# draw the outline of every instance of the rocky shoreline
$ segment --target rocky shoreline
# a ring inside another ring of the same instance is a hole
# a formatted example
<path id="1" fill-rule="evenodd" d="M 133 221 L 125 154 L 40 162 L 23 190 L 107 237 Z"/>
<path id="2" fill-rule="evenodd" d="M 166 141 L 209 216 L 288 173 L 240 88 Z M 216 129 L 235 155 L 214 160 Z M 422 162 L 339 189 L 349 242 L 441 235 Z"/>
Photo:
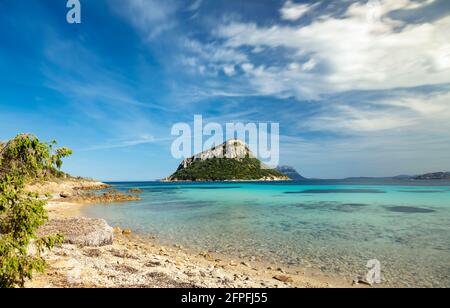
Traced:
<path id="1" fill-rule="evenodd" d="M 86 288 L 106 288 L 115 287 L 138 288 L 164 288 L 168 287 L 185 288 L 289 288 L 294 287 L 307 288 L 350 287 L 352 283 L 309 270 L 297 268 L 283 268 L 256 260 L 239 260 L 209 252 L 193 251 L 180 246 L 161 245 L 155 237 L 140 237 L 133 234 L 131 230 L 123 230 L 119 227 L 111 228 L 104 220 L 80 218 L 82 207 L 90 205 L 83 203 L 62 202 L 59 198 L 54 199 L 47 205 L 50 221 L 40 232 L 44 234 L 61 233 L 65 234 L 65 244 L 44 255 L 49 267 L 44 274 L 35 275 L 34 280 L 28 283 L 26 287 L 65 288 L 79 287 Z M 98 183 L 93 186 L 102 185 Z"/>

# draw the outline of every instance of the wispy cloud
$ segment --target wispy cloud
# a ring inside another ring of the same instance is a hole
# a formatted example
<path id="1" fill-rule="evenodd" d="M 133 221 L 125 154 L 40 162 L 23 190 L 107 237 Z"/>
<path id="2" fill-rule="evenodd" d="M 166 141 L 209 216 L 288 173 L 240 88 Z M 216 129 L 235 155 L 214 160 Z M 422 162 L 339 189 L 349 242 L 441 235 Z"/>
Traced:
<path id="1" fill-rule="evenodd" d="M 47 62 L 41 69 L 46 79 L 44 84 L 46 88 L 50 89 L 63 96 L 67 105 L 71 105 L 71 110 L 84 117 L 76 121 L 91 122 L 97 123 L 92 129 L 97 129 L 96 134 L 114 141 L 98 146 L 89 146 L 89 150 L 112 148 L 119 148 L 154 142 L 159 140 L 148 134 L 160 133 L 162 129 L 160 124 L 162 120 L 156 115 L 163 112 L 167 116 L 175 112 L 161 104 L 136 98 L 136 90 L 127 77 L 113 70 L 96 54 L 75 43 L 61 39 L 53 36 L 49 41 L 46 51 Z M 86 138 L 86 142 L 98 143 L 98 135 L 96 139 Z M 59 54 L 66 54 L 65 62 L 60 60 Z M 72 51 L 76 51 L 76 56 Z"/>
<path id="2" fill-rule="evenodd" d="M 167 0 L 163 1 L 151 0 L 130 0 L 126 1 L 118 0 L 113 0 L 110 5 L 115 13 L 123 17 L 141 32 L 142 36 L 147 40 L 152 40 L 156 38 L 164 32 L 173 28 L 176 24 L 176 20 L 174 17 L 179 5 L 178 1 Z"/>
<path id="3" fill-rule="evenodd" d="M 301 18 L 311 10 L 318 6 L 319 3 L 313 4 L 297 4 L 291 1 L 287 1 L 283 6 L 280 11 L 280 12 L 282 19 L 291 21 L 295 21 Z"/>
<path id="4" fill-rule="evenodd" d="M 261 90 L 266 94 L 271 81 L 273 94 L 288 91 L 300 97 L 309 95 L 305 88 L 318 94 L 350 90 L 389 89 L 400 87 L 411 87 L 429 84 L 450 83 L 450 57 L 447 30 L 450 26 L 450 15 L 429 23 L 413 24 L 389 17 L 394 10 L 419 8 L 428 2 L 386 0 L 377 2 L 381 13 L 378 19 L 373 19 L 371 14 L 373 9 L 364 3 L 357 2 L 349 6 L 342 16 L 325 16 L 315 19 L 311 24 L 290 26 L 274 25 L 270 27 L 259 26 L 253 23 L 231 22 L 219 27 L 217 34 L 225 40 L 225 46 L 238 49 L 246 47 L 287 48 L 300 59 L 305 59 L 303 64 L 314 62 L 318 70 L 289 70 L 288 65 L 266 67 L 254 65 L 256 69 L 250 71 L 249 81 L 254 83 L 256 91 Z M 278 80 L 283 80 L 282 85 Z"/>
<path id="5" fill-rule="evenodd" d="M 80 150 L 81 151 L 90 151 L 105 150 L 110 149 L 127 148 L 147 144 L 152 144 L 166 142 L 172 140 L 169 138 L 156 138 L 150 135 L 143 135 L 138 138 L 134 139 L 111 140 L 106 143 L 88 147 Z"/>
<path id="6" fill-rule="evenodd" d="M 203 114 L 205 121 L 280 122 L 282 135 L 282 162 L 295 165 L 308 176 L 380 175 L 438 170 L 449 165 L 450 132 L 450 46 L 447 32 L 450 27 L 450 8 L 446 0 L 247 1 L 103 0 L 86 2 L 86 19 L 80 27 L 57 27 L 62 17 L 49 5 L 42 5 L 39 0 L 29 0 L 26 6 L 16 1 L 6 1 L 4 11 L 28 23 L 16 22 L 10 18 L 0 18 L 0 23 L 7 31 L 0 35 L 4 41 L 14 40 L 1 49 L 0 65 L 11 73 L 3 78 L 7 85 L 1 90 L 2 130 L 8 134 L 20 128 L 63 136 L 73 148 L 84 149 L 77 159 L 83 159 L 88 173 L 93 169 L 88 162 L 103 156 L 102 149 L 117 149 L 108 153 L 109 161 L 101 161 L 105 175 L 112 175 L 112 164 L 126 177 L 155 172 L 162 176 L 179 163 L 170 159 L 170 125 L 180 121 L 191 122 L 194 114 Z M 113 162 L 122 160 L 123 151 L 133 156 L 134 170 Z M 30 34 L 39 38 L 30 43 Z M 103 34 L 114 31 L 113 37 Z"/>

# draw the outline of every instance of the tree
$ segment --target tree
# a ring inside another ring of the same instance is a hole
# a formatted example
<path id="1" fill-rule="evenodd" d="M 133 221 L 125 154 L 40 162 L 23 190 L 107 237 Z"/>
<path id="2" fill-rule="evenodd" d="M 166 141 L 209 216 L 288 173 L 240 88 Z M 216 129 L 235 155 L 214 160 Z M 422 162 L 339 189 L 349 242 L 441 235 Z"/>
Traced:
<path id="1" fill-rule="evenodd" d="M 47 201 L 39 199 L 37 194 L 24 191 L 27 181 L 38 179 L 44 179 L 49 176 L 62 174 L 59 170 L 62 165 L 62 159 L 72 154 L 71 150 L 66 148 L 54 149 L 56 142 L 42 143 L 37 137 L 27 134 L 21 134 L 5 144 L 0 146 L 0 288 L 23 287 L 27 279 L 32 279 L 34 271 L 43 272 L 45 268 L 45 262 L 41 255 L 47 249 L 51 249 L 58 243 L 62 243 L 62 236 L 58 235 L 53 236 L 39 237 L 36 231 L 49 219 L 44 207 Z"/>

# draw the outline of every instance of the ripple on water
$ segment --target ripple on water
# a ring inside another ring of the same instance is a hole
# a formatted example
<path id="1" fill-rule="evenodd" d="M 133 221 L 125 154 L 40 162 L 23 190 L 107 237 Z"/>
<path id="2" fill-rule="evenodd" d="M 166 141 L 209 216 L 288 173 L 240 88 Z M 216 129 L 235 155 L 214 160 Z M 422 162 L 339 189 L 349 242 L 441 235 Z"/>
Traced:
<path id="1" fill-rule="evenodd" d="M 180 189 L 176 187 L 169 187 L 167 188 L 147 188 L 141 189 L 145 192 L 154 193 L 160 193 L 171 194 L 175 193 Z"/>
<path id="2" fill-rule="evenodd" d="M 171 202 L 163 203 L 152 205 L 152 210 L 161 211 L 170 211 L 175 210 L 190 209 L 199 209 L 214 205 L 215 203 L 216 202 L 204 201 L 190 201 L 179 200 Z"/>
<path id="3" fill-rule="evenodd" d="M 442 193 L 445 191 L 439 190 L 401 190 L 398 192 L 407 193 L 420 193 L 424 194 L 431 193 Z"/>
<path id="4" fill-rule="evenodd" d="M 202 190 L 215 190 L 232 189 L 238 189 L 242 187 L 238 186 L 229 186 L 225 187 L 217 186 L 207 186 L 203 187 L 183 187 L 182 189 Z"/>
<path id="5" fill-rule="evenodd" d="M 323 202 L 305 203 L 301 203 L 293 204 L 293 206 L 305 209 L 306 210 L 330 210 L 349 213 L 350 212 L 354 212 L 362 210 L 364 208 L 369 206 L 368 204 L 358 203 L 345 203 L 333 202 L 329 201 L 327 202 L 321 201 Z"/>
<path id="6" fill-rule="evenodd" d="M 435 208 L 433 204 L 446 205 L 445 195 L 450 187 L 430 187 L 426 185 L 417 187 L 393 186 L 317 186 L 310 187 L 286 185 L 276 189 L 270 186 L 267 190 L 260 186 L 252 192 L 254 183 L 223 187 L 219 184 L 198 188 L 202 184 L 189 186 L 178 185 L 170 187 L 143 187 L 142 201 L 124 207 L 89 207 L 86 211 L 94 209 L 101 218 L 107 217 L 113 225 L 121 225 L 157 236 L 168 243 L 176 243 L 191 248 L 215 251 L 233 256 L 255 256 L 265 261 L 275 263 L 283 267 L 287 264 L 322 268 L 328 273 L 338 273 L 352 278 L 366 273 L 366 261 L 375 257 L 382 262 L 383 273 L 388 281 L 387 286 L 422 286 L 432 285 L 449 287 L 448 263 L 450 248 L 448 233 L 447 207 Z M 239 188 L 246 190 L 244 194 L 228 194 L 219 189 Z M 414 198 L 414 194 L 428 194 L 426 200 Z M 223 192 L 220 198 L 212 198 L 212 191 Z M 443 191 L 444 195 L 436 192 Z"/>
<path id="7" fill-rule="evenodd" d="M 401 213 L 431 213 L 435 212 L 435 210 L 423 208 L 416 207 L 410 206 L 392 206 L 390 207 L 386 207 L 386 209 L 392 212 Z"/>
<path id="8" fill-rule="evenodd" d="M 347 193 L 351 194 L 364 193 L 386 193 L 385 191 L 373 189 L 332 189 L 328 190 L 305 190 L 301 191 L 285 192 L 285 194 L 327 194 L 340 193 L 338 194 Z"/>

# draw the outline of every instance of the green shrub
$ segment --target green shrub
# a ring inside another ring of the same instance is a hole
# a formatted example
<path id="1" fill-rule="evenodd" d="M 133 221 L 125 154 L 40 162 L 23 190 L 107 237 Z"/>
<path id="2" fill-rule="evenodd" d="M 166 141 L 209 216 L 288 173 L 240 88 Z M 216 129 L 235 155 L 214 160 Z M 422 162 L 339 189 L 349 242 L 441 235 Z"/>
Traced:
<path id="1" fill-rule="evenodd" d="M 42 272 L 45 268 L 45 262 L 41 255 L 45 249 L 52 249 L 56 243 L 62 243 L 62 237 L 58 235 L 45 237 L 37 237 L 37 231 L 48 219 L 47 214 L 44 208 L 46 202 L 38 199 L 38 195 L 24 190 L 26 183 L 31 180 L 44 179 L 51 175 L 56 175 L 60 173 L 59 169 L 62 165 L 62 159 L 72 153 L 69 149 L 65 148 L 53 150 L 53 147 L 57 142 L 42 143 L 34 135 L 22 134 L 7 143 L 0 146 L 0 288 L 23 287 L 27 279 L 32 279 L 34 271 Z"/>
<path id="2" fill-rule="evenodd" d="M 220 158 L 214 158 L 206 160 L 201 160 L 193 162 L 188 168 L 179 170 L 170 177 L 173 179 L 184 181 L 215 181 L 238 180 L 256 180 L 268 177 L 283 177 L 283 174 L 275 170 L 262 168 L 261 163 L 258 159 L 248 157 L 240 160 Z"/>

